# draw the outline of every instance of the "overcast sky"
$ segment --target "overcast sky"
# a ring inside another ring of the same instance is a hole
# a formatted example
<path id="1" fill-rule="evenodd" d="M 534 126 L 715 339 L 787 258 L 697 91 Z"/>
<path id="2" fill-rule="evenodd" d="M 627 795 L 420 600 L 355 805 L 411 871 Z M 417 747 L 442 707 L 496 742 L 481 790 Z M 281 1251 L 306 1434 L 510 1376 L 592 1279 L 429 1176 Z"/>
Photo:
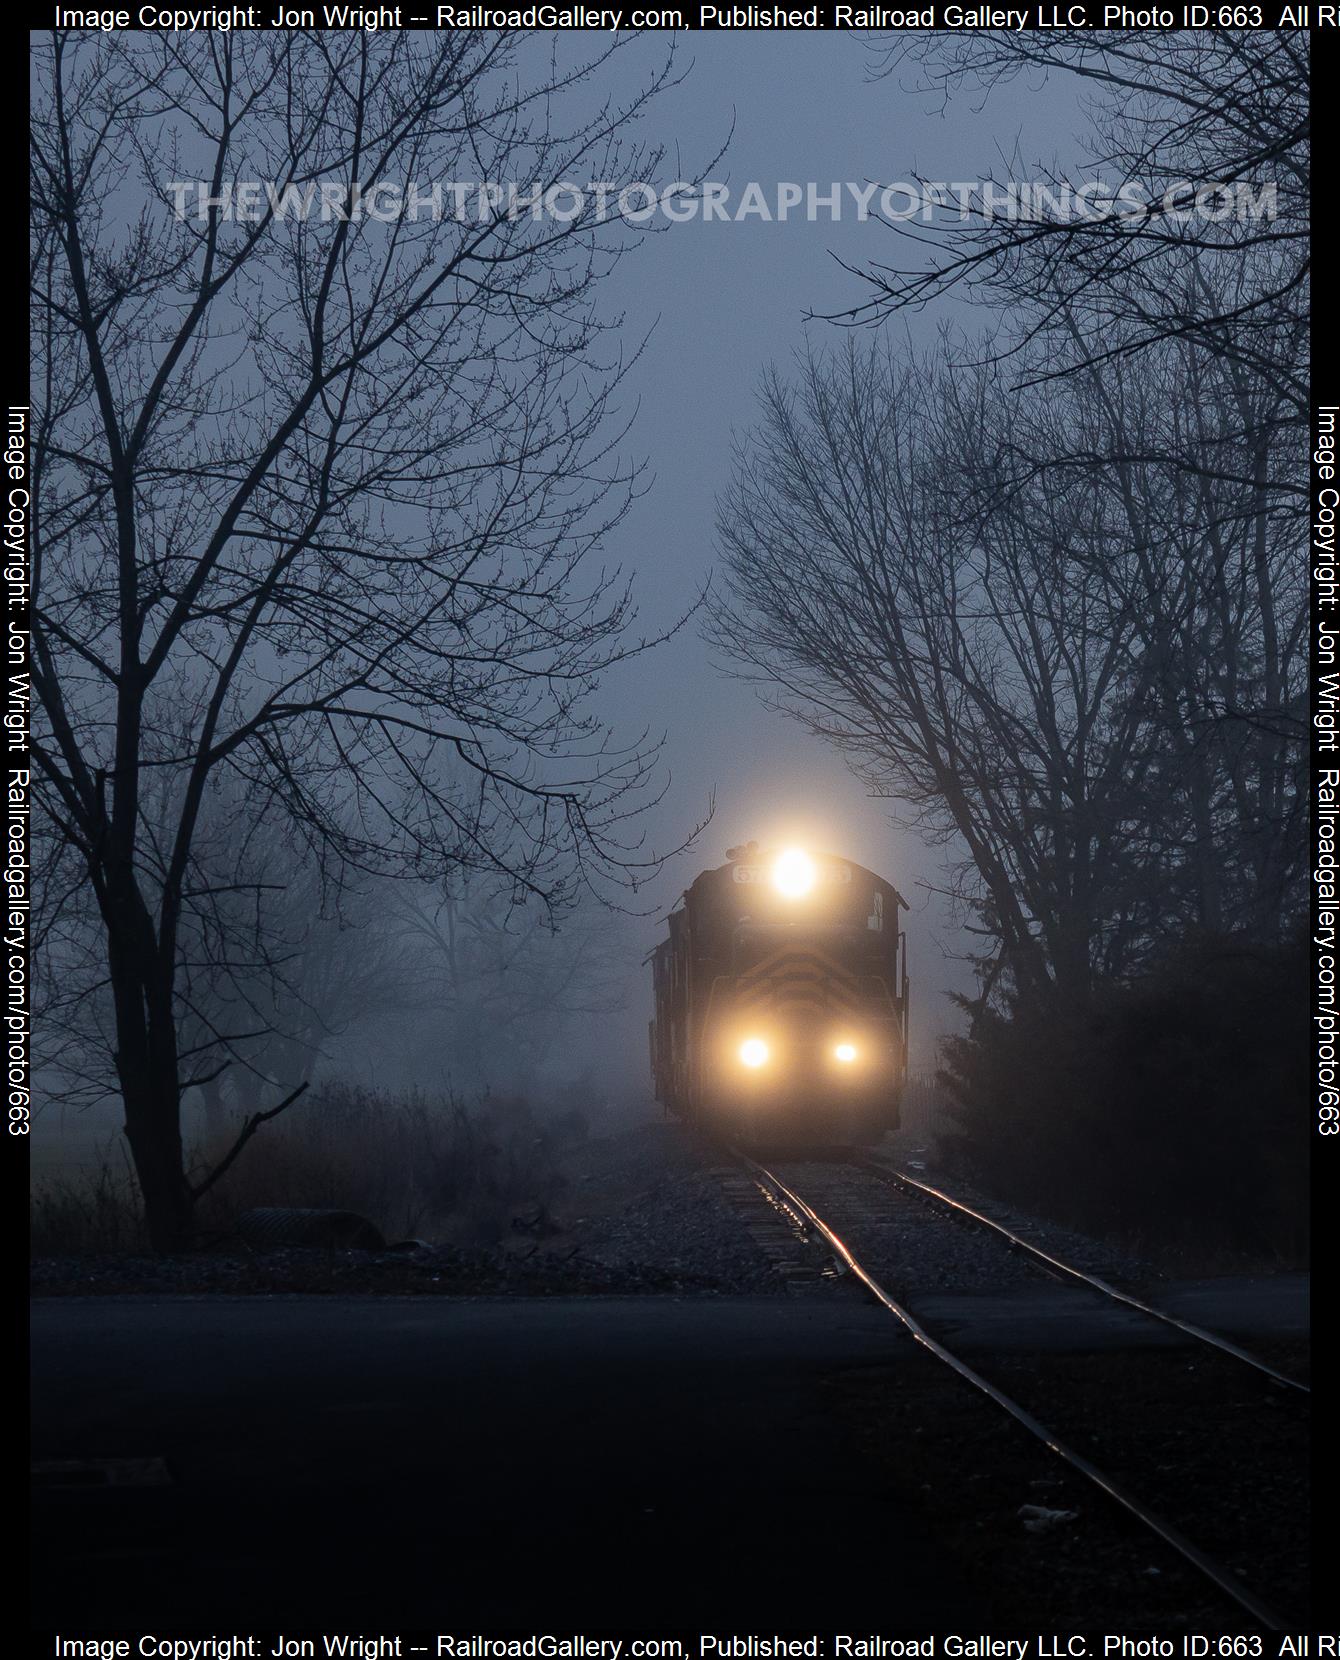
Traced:
<path id="1" fill-rule="evenodd" d="M 809 338 L 822 346 L 840 331 L 804 315 L 837 311 L 860 297 L 861 284 L 837 263 L 890 256 L 893 237 L 876 223 L 857 223 L 849 198 L 841 222 L 688 222 L 652 239 L 626 261 L 604 293 L 627 311 L 629 333 L 656 319 L 652 342 L 632 381 L 642 401 L 631 443 L 655 471 L 655 484 L 619 530 L 612 549 L 635 573 L 645 621 L 657 626 L 680 611 L 712 570 L 715 499 L 727 484 L 732 434 L 752 424 L 759 372 L 771 361 L 785 362 Z M 701 163 L 735 122 L 728 154 L 712 174 L 737 192 L 756 180 L 773 200 L 777 181 L 976 180 L 1004 170 L 1003 156 L 1019 148 L 1026 162 L 1071 155 L 1080 115 L 1072 86 L 1019 81 L 990 96 L 962 94 L 951 103 L 913 89 L 914 72 L 871 82 L 863 44 L 851 36 L 748 32 L 693 37 L 687 79 L 658 104 L 653 126 L 680 144 L 686 170 Z M 673 786 L 654 820 L 654 840 L 671 845 L 716 796 L 716 818 L 693 852 L 673 862 L 656 893 L 667 906 L 701 867 L 722 862 L 727 848 L 742 839 L 799 839 L 868 864 L 895 883 L 914 906 L 908 925 L 917 995 L 915 1065 L 929 1065 L 931 1038 L 954 1019 L 942 990 L 968 984 L 947 918 L 916 884 L 937 879 L 938 857 L 890 826 L 881 804 L 867 799 L 840 759 L 783 717 L 764 710 L 752 689 L 717 673 L 693 629 L 610 681 L 611 709 L 665 731 Z M 916 345 L 928 343 L 951 311 L 941 307 L 898 325 Z M 979 328 L 988 320 L 959 305 L 956 320 Z"/>
<path id="2" fill-rule="evenodd" d="M 651 487 L 612 537 L 607 553 L 635 575 L 643 629 L 655 632 L 684 611 L 713 568 L 714 501 L 728 482 L 732 436 L 752 424 L 759 373 L 805 346 L 838 340 L 840 331 L 805 314 L 837 311 L 862 297 L 861 283 L 838 264 L 889 256 L 893 238 L 875 222 L 858 223 L 848 196 L 841 222 L 687 221 L 645 241 L 602 288 L 602 304 L 626 315 L 629 348 L 654 324 L 650 343 L 627 384 L 641 405 L 627 448 L 648 461 Z M 729 184 L 735 198 L 753 180 L 773 202 L 779 181 L 828 186 L 926 178 L 968 182 L 1004 170 L 1017 147 L 1026 163 L 1072 157 L 1082 119 L 1072 85 L 1017 82 L 984 98 L 964 93 L 950 103 L 912 88 L 913 74 L 871 82 L 863 42 L 850 34 L 708 33 L 686 39 L 679 60 L 684 80 L 657 100 L 643 136 L 670 146 L 665 181 L 701 170 L 734 128 L 728 151 L 709 177 Z M 603 712 L 628 736 L 644 725 L 667 734 L 663 760 L 672 784 L 646 824 L 652 845 L 675 845 L 716 798 L 716 815 L 694 850 L 672 861 L 645 901 L 662 915 L 701 868 L 719 863 L 740 839 L 796 840 L 853 858 L 884 874 L 908 896 L 915 1069 L 933 1065 L 935 1038 L 956 1020 L 945 991 L 970 988 L 953 924 L 921 885 L 939 881 L 939 857 L 891 827 L 881 804 L 868 800 L 838 758 L 784 717 L 765 711 L 753 690 L 718 673 L 692 624 L 675 641 L 611 674 L 602 693 Z M 651 992 L 639 967 L 622 1016 L 602 1021 L 600 1032 L 573 1029 L 572 1052 L 583 1063 L 606 1048 L 635 1095 L 646 1089 L 645 1034 Z M 386 1057 L 366 1032 L 335 1045 L 334 1070 L 386 1083 Z M 947 318 L 978 328 L 990 320 L 958 306 L 929 311 L 898 325 L 915 345 L 926 345 Z M 650 40 L 615 61 L 630 86 L 665 42 Z M 663 926 L 650 919 L 630 924 L 635 959 L 651 947 Z M 71 1131 L 109 1133 L 119 1116 L 111 1101 Z M 44 1137 L 60 1141 L 63 1113 L 44 1119 Z"/>

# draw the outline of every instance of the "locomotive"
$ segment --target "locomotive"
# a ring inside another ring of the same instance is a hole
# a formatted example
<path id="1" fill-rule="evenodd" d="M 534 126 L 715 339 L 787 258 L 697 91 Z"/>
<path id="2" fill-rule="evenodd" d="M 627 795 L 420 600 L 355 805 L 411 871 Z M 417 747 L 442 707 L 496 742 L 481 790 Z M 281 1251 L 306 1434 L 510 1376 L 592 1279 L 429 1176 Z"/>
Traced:
<path id="1" fill-rule="evenodd" d="M 651 1065 L 656 1099 L 685 1120 L 751 1143 L 832 1144 L 870 1142 L 897 1126 L 899 1102 L 907 1071 L 909 985 L 905 935 L 898 923 L 906 902 L 890 883 L 854 862 L 797 848 L 765 849 L 752 842 L 728 850 L 727 864 L 700 873 L 668 918 L 668 935 L 652 950 L 654 1017 L 650 1025 Z"/>

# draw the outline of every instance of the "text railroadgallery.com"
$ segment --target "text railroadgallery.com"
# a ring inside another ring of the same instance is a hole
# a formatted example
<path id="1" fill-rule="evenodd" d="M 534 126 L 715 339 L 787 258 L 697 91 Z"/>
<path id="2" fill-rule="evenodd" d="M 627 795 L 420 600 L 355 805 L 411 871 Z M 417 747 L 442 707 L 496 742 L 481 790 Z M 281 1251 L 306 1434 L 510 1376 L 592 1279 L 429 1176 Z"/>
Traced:
<path id="1" fill-rule="evenodd" d="M 512 4 L 430 4 L 409 2 L 404 4 L 296 6 L 285 4 L 213 6 L 134 5 L 125 7 L 52 7 L 41 21 L 58 29 L 111 32 L 125 30 L 173 32 L 274 30 L 362 30 L 510 28 L 615 32 L 623 29 L 857 31 L 875 30 L 1028 31 L 1085 28 L 1125 30 L 1288 29 L 1325 31 L 1340 27 L 1340 4 L 1316 3 L 1209 4 L 1185 0 L 1169 7 L 1051 1 L 1015 7 L 950 3 L 898 6 L 823 3 L 810 5 L 704 4 L 686 7 L 602 7 L 546 3 Z"/>
<path id="2" fill-rule="evenodd" d="M 1267 1660 L 1340 1660 L 1340 1637 L 1333 1633 L 1259 1633 L 1182 1631 L 1175 1635 L 1057 1632 L 1015 1636 L 954 1632 L 907 1636 L 847 1633 L 794 1635 L 769 1634 L 601 1635 L 582 1633 L 480 1634 L 449 1633 L 300 1635 L 237 1633 L 190 1636 L 159 1634 L 96 1636 L 54 1633 L 46 1651 L 58 1660 L 318 1660 L 404 1660 L 419 1654 L 438 1660 Z"/>

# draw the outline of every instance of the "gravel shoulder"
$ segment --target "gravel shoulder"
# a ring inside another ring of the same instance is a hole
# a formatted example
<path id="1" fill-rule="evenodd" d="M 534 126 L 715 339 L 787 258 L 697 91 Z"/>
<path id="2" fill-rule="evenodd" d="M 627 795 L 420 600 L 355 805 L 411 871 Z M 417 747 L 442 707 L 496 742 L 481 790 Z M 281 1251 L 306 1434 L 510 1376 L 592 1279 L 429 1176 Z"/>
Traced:
<path id="1" fill-rule="evenodd" d="M 961 1176 L 938 1169 L 927 1153 L 918 1148 L 902 1154 L 896 1150 L 881 1155 L 881 1161 L 940 1191 L 1016 1232 L 1021 1238 L 1089 1274 L 1094 1274 L 1126 1290 L 1150 1289 L 1172 1277 L 1159 1262 L 1130 1245 L 1112 1238 L 1097 1238 L 986 1193 Z"/>

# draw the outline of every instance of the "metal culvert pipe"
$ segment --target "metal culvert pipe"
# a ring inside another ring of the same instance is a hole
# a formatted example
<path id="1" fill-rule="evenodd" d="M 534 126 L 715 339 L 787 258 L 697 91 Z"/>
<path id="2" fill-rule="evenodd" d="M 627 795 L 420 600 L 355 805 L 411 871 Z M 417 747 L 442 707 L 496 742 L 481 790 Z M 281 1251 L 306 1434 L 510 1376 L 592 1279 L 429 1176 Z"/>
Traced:
<path id="1" fill-rule="evenodd" d="M 257 1248 L 290 1245 L 369 1250 L 386 1249 L 385 1238 L 372 1222 L 356 1213 L 332 1209 L 281 1207 L 262 1207 L 248 1210 L 239 1216 L 237 1226 L 243 1240 Z"/>

